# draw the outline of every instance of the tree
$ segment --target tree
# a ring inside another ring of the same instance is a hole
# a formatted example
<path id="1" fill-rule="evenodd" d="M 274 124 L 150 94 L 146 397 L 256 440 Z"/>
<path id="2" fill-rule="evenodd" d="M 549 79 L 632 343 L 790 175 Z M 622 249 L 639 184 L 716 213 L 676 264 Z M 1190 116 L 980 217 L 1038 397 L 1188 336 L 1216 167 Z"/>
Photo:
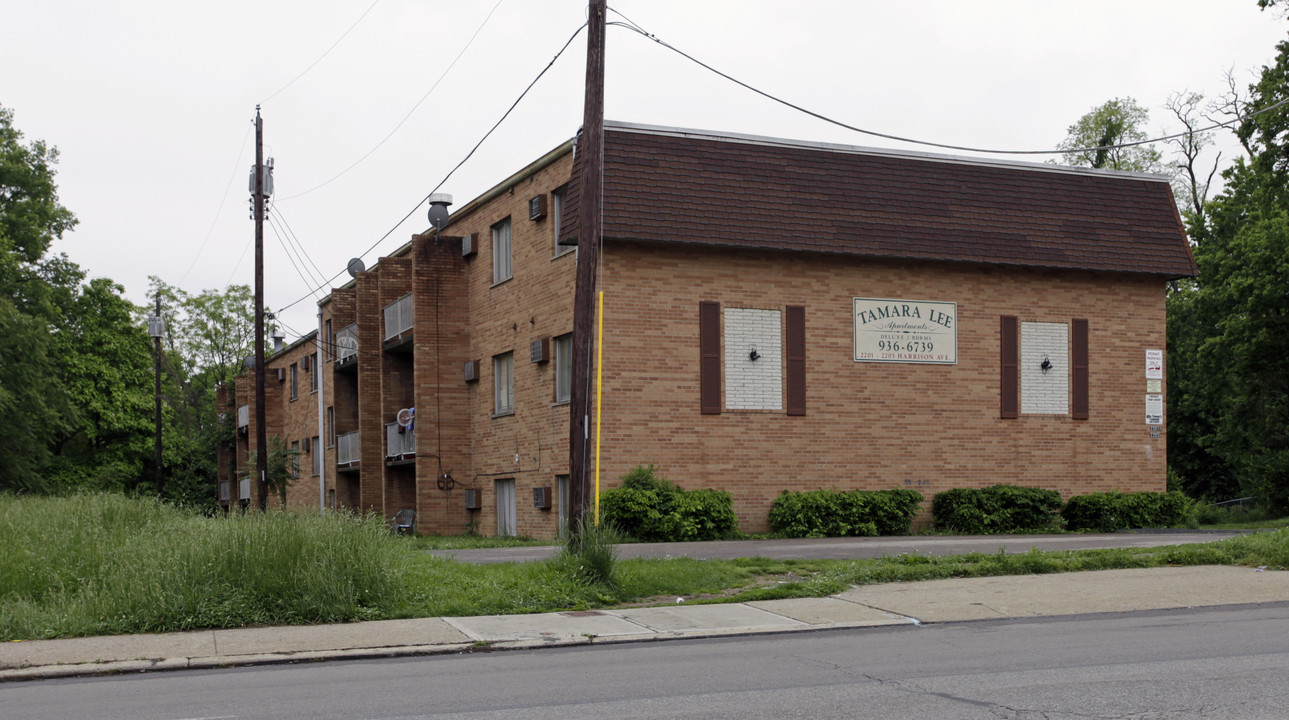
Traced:
<path id="1" fill-rule="evenodd" d="M 285 439 L 275 435 L 268 440 L 267 467 L 267 484 L 270 492 L 278 496 L 282 507 L 286 506 L 287 489 L 298 481 L 300 450 L 287 447 Z M 252 450 L 246 463 L 239 472 L 239 480 L 254 479 L 258 462 L 258 450 Z"/>
<path id="2" fill-rule="evenodd" d="M 42 470 L 49 457 L 46 432 L 72 412 L 51 365 L 49 347 L 51 330 L 60 319 L 51 278 L 63 280 L 76 273 L 63 257 L 41 264 L 51 243 L 76 224 L 75 216 L 59 203 L 54 179 L 58 153 L 39 140 L 25 145 L 22 133 L 12 126 L 13 111 L 0 106 L 0 339 L 0 457 L 0 487 L 22 490 L 48 490 Z"/>
<path id="3" fill-rule="evenodd" d="M 1199 275 L 1195 282 L 1178 286 L 1169 298 L 1169 429 L 1170 465 L 1188 492 L 1216 499 L 1239 494 L 1262 496 L 1277 511 L 1289 510 L 1289 182 L 1289 111 L 1274 105 L 1289 92 L 1289 42 L 1280 42 L 1275 63 L 1265 67 L 1244 102 L 1232 91 L 1247 113 L 1235 132 L 1248 153 L 1223 172 L 1226 187 L 1204 205 L 1206 223 L 1191 226 Z"/>
<path id="4" fill-rule="evenodd" d="M 1093 109 L 1068 128 L 1068 137 L 1057 146 L 1059 150 L 1070 151 L 1062 157 L 1065 165 L 1138 172 L 1158 172 L 1162 169 L 1160 152 L 1150 145 L 1117 146 L 1144 141 L 1149 137 L 1142 128 L 1149 118 L 1147 110 L 1130 97 L 1113 99 Z"/>

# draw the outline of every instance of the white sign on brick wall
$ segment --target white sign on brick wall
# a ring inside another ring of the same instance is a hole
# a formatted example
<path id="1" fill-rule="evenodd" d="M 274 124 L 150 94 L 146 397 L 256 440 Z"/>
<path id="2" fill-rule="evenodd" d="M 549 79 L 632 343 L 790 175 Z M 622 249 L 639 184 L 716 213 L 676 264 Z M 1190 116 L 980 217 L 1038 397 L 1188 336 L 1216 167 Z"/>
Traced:
<path id="1" fill-rule="evenodd" d="M 856 362 L 889 362 L 939 364 L 955 364 L 957 331 L 956 303 L 896 299 L 854 298 L 854 346 Z"/>
<path id="2" fill-rule="evenodd" d="M 1163 376 L 1163 351 L 1156 349 L 1145 349 L 1146 365 L 1146 379 L 1162 380 Z"/>
<path id="3" fill-rule="evenodd" d="M 1145 397 L 1145 404 L 1146 424 L 1151 425 L 1163 425 L 1163 408 L 1164 404 L 1162 395 L 1148 394 Z"/>

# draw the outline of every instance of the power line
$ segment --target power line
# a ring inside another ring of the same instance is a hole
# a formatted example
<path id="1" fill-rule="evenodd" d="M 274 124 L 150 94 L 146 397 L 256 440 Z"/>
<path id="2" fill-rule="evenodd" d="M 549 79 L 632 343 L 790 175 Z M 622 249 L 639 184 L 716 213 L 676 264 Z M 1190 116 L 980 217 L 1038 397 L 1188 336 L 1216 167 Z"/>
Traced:
<path id="1" fill-rule="evenodd" d="M 455 174 L 475 153 L 478 149 L 508 117 L 535 85 L 557 61 L 586 26 L 584 23 L 577 28 L 551 60 L 537 75 L 499 119 L 483 136 L 458 164 L 442 178 L 436 186 L 428 193 L 402 218 L 358 257 L 364 257 L 378 246 L 393 233 Z M 313 291 L 280 308 L 279 312 L 284 311 L 309 298 Z M 342 270 L 329 278 L 323 287 L 331 283 L 346 271 Z"/>
<path id="2" fill-rule="evenodd" d="M 452 62 L 447 67 L 435 82 L 388 134 L 366 153 L 351 164 L 329 179 L 302 192 L 282 198 L 281 200 L 291 200 L 306 195 L 327 185 L 344 175 L 359 165 L 386 143 L 398 131 L 433 92 L 471 46 L 497 9 L 504 0 L 498 0 L 471 37 Z"/>
<path id="3" fill-rule="evenodd" d="M 269 221 L 269 225 L 284 251 L 290 263 L 302 280 L 306 288 L 313 288 L 313 282 L 304 275 L 292 254 L 285 243 L 272 215 L 265 215 Z M 311 289 L 310 291 L 316 299 L 316 292 Z"/>
<path id="4" fill-rule="evenodd" d="M 344 39 L 367 15 L 378 4 L 379 0 L 375 0 L 362 14 L 326 51 L 294 78 L 262 101 L 260 105 L 266 104 L 268 101 L 288 88 L 310 71 L 336 47 L 341 43 Z"/>
<path id="5" fill-rule="evenodd" d="M 248 126 L 234 168 L 226 185 L 225 190 L 210 226 L 191 263 L 177 284 L 181 285 L 195 266 L 214 231 L 229 193 L 237 175 L 237 171 L 241 164 L 247 143 L 251 134 L 251 126 Z"/>
<path id="6" fill-rule="evenodd" d="M 304 267 L 309 273 L 310 277 L 323 282 L 326 276 L 318 267 L 305 248 L 303 243 L 293 231 L 283 213 L 275 206 L 270 209 L 285 230 L 288 241 L 292 242 L 298 256 L 309 264 Z"/>
<path id="7" fill-rule="evenodd" d="M 623 14 L 610 8 L 614 12 L 623 17 L 627 22 L 612 21 L 606 24 L 626 28 L 670 50 L 713 73 L 761 96 L 802 113 L 836 126 L 862 134 L 918 145 L 944 149 L 987 154 L 1028 155 L 1064 155 L 1132 147 L 1151 144 L 1230 127 L 1245 120 L 1289 104 L 1289 97 L 1257 112 L 1196 130 L 1182 132 L 1145 140 L 1109 145 L 1059 150 L 1002 150 L 971 147 L 920 140 L 859 128 L 797 105 L 757 88 L 711 66 L 684 52 L 642 29 Z"/>

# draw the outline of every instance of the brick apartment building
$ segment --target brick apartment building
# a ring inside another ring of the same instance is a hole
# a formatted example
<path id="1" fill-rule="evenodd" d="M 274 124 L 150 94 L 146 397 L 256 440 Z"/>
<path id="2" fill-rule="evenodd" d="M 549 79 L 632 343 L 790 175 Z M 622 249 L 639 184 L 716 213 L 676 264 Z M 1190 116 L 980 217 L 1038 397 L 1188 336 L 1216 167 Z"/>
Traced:
<path id="1" fill-rule="evenodd" d="M 1162 398 L 1165 281 L 1195 275 L 1195 265 L 1165 178 L 609 123 L 605 128 L 604 219 L 599 289 L 604 290 L 602 480 L 610 488 L 630 466 L 652 462 L 681 486 L 729 489 L 743 530 L 765 531 L 770 503 L 784 489 L 911 487 L 925 494 L 1002 482 L 1058 489 L 1062 494 L 1165 489 L 1166 452 Z M 418 510 L 418 532 L 553 535 L 566 505 L 571 340 L 579 191 L 573 142 L 569 141 L 456 211 L 441 234 L 422 233 L 320 302 L 320 329 L 269 358 L 268 430 L 301 449 L 301 478 L 290 491 L 290 506 L 368 509 L 390 517 L 403 508 Z M 249 375 L 220 390 L 224 411 L 240 415 L 237 447 L 221 460 L 221 500 L 235 504 L 253 490 L 231 479 L 255 438 Z M 410 428 L 397 424 L 404 408 L 416 408 Z"/>

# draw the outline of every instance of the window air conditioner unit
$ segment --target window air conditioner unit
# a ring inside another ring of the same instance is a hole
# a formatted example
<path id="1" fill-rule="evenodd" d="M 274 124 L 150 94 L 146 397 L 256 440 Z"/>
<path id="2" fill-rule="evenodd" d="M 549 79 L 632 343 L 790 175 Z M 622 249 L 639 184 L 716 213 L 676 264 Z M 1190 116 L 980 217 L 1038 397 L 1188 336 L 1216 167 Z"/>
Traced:
<path id="1" fill-rule="evenodd" d="M 479 380 L 479 360 L 464 362 L 464 378 L 466 382 L 473 382 Z"/>
<path id="2" fill-rule="evenodd" d="M 471 511 L 480 510 L 482 506 L 482 491 L 474 489 L 467 489 L 465 492 L 465 505 L 466 509 Z"/>
<path id="3" fill-rule="evenodd" d="M 550 509 L 552 505 L 551 498 L 551 487 L 546 486 L 542 487 L 537 487 L 533 488 L 533 504 L 535 508 L 546 510 Z"/>
<path id="4" fill-rule="evenodd" d="M 546 217 L 547 213 L 547 203 L 545 194 L 540 194 L 530 199 L 529 204 L 529 210 L 530 220 L 537 221 Z"/>
<path id="5" fill-rule="evenodd" d="M 549 338 L 544 337 L 540 339 L 532 341 L 530 345 L 530 359 L 532 363 L 545 363 L 550 359 L 549 344 Z"/>
<path id="6" fill-rule="evenodd" d="M 466 258 L 470 257 L 476 254 L 477 248 L 476 235 L 473 233 L 465 235 L 462 239 L 462 256 Z"/>
<path id="7" fill-rule="evenodd" d="M 301 440 L 301 446 L 302 452 L 307 453 L 311 452 L 311 438 L 306 437 Z"/>
<path id="8" fill-rule="evenodd" d="M 300 362 L 300 366 L 303 371 L 309 371 L 310 367 L 310 355 L 305 355 Z"/>
<path id="9" fill-rule="evenodd" d="M 281 383 L 285 381 L 285 368 L 276 368 L 277 378 L 277 382 Z"/>

